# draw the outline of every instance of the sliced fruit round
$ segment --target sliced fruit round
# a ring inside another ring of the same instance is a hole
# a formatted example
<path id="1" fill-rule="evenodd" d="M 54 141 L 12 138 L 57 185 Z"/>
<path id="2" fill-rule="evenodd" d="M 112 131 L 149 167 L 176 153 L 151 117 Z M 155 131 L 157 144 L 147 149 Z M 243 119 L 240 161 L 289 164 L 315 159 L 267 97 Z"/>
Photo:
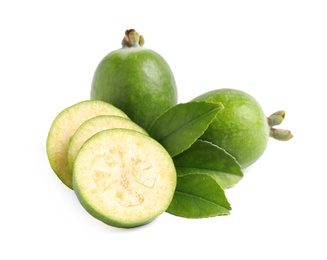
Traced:
<path id="1" fill-rule="evenodd" d="M 73 172 L 73 167 L 76 156 L 79 150 L 87 139 L 88 139 L 93 135 L 103 130 L 115 128 L 124 128 L 134 130 L 142 133 L 148 135 L 146 131 L 135 123 L 129 119 L 118 116 L 112 116 L 100 115 L 87 120 L 82 124 L 80 126 L 73 135 L 70 140 L 68 147 L 68 152 L 67 156 L 69 173 L 71 177 Z"/>
<path id="2" fill-rule="evenodd" d="M 48 159 L 52 169 L 63 183 L 67 186 L 72 189 L 72 180 L 68 170 L 68 163 L 67 159 L 68 145 L 71 137 L 83 122 L 93 117 L 100 115 L 115 115 L 127 118 L 127 115 L 119 109 L 112 105 L 106 102 L 93 100 L 85 100 L 77 103 L 61 111 L 54 120 L 51 126 L 47 137 L 46 148 Z"/>
<path id="3" fill-rule="evenodd" d="M 78 152 L 74 165 L 73 184 L 74 190 L 81 204 L 92 216 L 101 221 L 112 226 L 127 228 L 139 226 L 148 223 L 157 217 L 168 208 L 173 197 L 176 186 L 176 172 L 172 159 L 168 153 L 156 140 L 137 131 L 126 129 L 112 129 L 102 131 L 97 133 L 87 140 Z"/>

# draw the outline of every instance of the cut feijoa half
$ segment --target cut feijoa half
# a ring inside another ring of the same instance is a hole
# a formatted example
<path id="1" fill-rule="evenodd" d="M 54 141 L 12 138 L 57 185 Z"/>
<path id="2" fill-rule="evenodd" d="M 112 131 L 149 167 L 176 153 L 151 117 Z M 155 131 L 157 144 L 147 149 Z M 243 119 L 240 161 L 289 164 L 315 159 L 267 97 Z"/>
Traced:
<path id="1" fill-rule="evenodd" d="M 68 163 L 67 159 L 68 145 L 71 137 L 83 122 L 93 117 L 100 115 L 114 115 L 127 118 L 127 115 L 119 109 L 107 102 L 95 100 L 84 100 L 64 109 L 56 116 L 49 130 L 46 143 L 46 150 L 49 162 L 52 169 L 63 183 L 67 186 L 72 189 L 72 180 L 68 170 Z"/>
<path id="2" fill-rule="evenodd" d="M 74 162 L 77 154 L 79 150 L 86 140 L 98 132 L 108 129 L 119 128 L 124 128 L 134 130 L 142 133 L 148 135 L 146 131 L 128 118 L 124 118 L 120 116 L 114 116 L 100 115 L 87 120 L 82 124 L 80 126 L 73 135 L 70 140 L 68 147 L 68 152 L 67 156 L 69 173 L 72 176 Z"/>
<path id="3" fill-rule="evenodd" d="M 176 186 L 176 172 L 172 159 L 168 153 L 157 141 L 150 137 L 133 130 L 125 129 L 111 129 L 98 132 L 86 141 L 79 151 L 74 164 L 73 183 L 74 190 L 82 206 L 95 218 L 109 225 L 117 227 L 128 228 L 139 226 L 150 222 L 164 212 L 168 208 L 173 197 Z"/>

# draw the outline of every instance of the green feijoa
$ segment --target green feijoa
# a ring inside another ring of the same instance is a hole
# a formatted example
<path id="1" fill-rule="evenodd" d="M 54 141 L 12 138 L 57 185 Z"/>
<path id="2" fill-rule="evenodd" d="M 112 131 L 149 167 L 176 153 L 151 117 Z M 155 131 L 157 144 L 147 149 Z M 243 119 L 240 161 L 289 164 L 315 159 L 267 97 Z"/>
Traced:
<path id="1" fill-rule="evenodd" d="M 271 119 L 267 118 L 260 104 L 249 94 L 241 90 L 224 88 L 210 91 L 197 97 L 192 100 L 199 101 L 221 102 L 224 106 L 224 109 L 210 125 L 201 138 L 215 144 L 224 149 L 229 153 L 234 156 L 241 165 L 243 169 L 251 165 L 259 159 L 266 149 L 269 137 L 271 136 L 279 140 L 288 140 L 292 138 L 290 131 L 272 128 L 275 125 L 280 124 L 284 117 L 283 113 L 272 114 Z"/>
<path id="2" fill-rule="evenodd" d="M 112 51 L 101 60 L 96 69 L 93 78 L 91 89 L 91 99 L 97 99 L 109 102 L 122 110 L 135 122 L 146 130 L 147 130 L 156 118 L 163 112 L 177 103 L 177 89 L 175 79 L 172 71 L 166 60 L 158 53 L 143 46 L 144 42 L 144 38 L 138 34 L 135 30 L 131 29 L 126 31 L 122 44 L 122 48 Z"/>

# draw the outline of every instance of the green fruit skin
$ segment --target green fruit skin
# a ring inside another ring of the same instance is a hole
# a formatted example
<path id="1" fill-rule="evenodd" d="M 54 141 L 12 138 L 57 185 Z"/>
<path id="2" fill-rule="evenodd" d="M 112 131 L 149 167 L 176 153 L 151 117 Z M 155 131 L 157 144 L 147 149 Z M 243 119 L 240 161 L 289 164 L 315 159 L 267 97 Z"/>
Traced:
<path id="1" fill-rule="evenodd" d="M 241 165 L 243 169 L 251 165 L 261 157 L 265 150 L 269 139 L 269 128 L 266 115 L 264 113 L 259 103 L 250 95 L 240 90 L 224 88 L 210 91 L 199 96 L 194 99 L 199 101 L 202 100 L 213 102 L 220 102 L 224 105 L 224 109 L 219 113 L 217 117 L 209 126 L 201 138 L 217 145 L 224 149 L 236 158 L 236 159 Z"/>
<path id="2" fill-rule="evenodd" d="M 96 69 L 92 82 L 91 93 L 91 99 L 96 99 L 108 102 L 121 109 L 136 123 L 147 131 L 155 119 L 162 113 L 177 103 L 177 89 L 173 73 L 165 60 L 157 53 L 149 49 L 137 46 L 139 47 L 125 47 L 114 51 L 105 56 Z"/>

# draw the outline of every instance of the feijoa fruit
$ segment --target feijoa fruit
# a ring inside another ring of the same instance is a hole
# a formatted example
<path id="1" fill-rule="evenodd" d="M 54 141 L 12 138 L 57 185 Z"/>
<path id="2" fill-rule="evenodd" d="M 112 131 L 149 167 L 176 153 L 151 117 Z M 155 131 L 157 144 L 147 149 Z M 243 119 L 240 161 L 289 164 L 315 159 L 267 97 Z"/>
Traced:
<path id="1" fill-rule="evenodd" d="M 170 67 L 164 58 L 156 52 L 150 49 L 143 47 L 144 42 L 144 38 L 133 29 L 126 31 L 122 43 L 122 48 L 112 51 L 103 58 L 96 68 L 93 78 L 91 89 L 91 99 L 96 99 L 105 101 L 114 105 L 123 111 L 136 123 L 146 130 L 148 130 L 154 120 L 164 111 L 177 104 L 177 90 L 174 76 Z"/>
<path id="2" fill-rule="evenodd" d="M 236 158 L 243 169 L 251 165 L 259 159 L 266 149 L 269 137 L 273 137 L 278 140 L 288 140 L 292 138 L 291 132 L 287 130 L 277 129 L 273 128 L 273 126 L 281 123 L 285 115 L 285 111 L 278 111 L 267 118 L 260 104 L 249 93 L 235 89 L 224 88 L 210 91 L 199 96 L 194 99 L 200 101 L 221 102 L 224 108 L 209 126 L 201 138 L 201 139 L 209 141 L 224 149 Z"/>

